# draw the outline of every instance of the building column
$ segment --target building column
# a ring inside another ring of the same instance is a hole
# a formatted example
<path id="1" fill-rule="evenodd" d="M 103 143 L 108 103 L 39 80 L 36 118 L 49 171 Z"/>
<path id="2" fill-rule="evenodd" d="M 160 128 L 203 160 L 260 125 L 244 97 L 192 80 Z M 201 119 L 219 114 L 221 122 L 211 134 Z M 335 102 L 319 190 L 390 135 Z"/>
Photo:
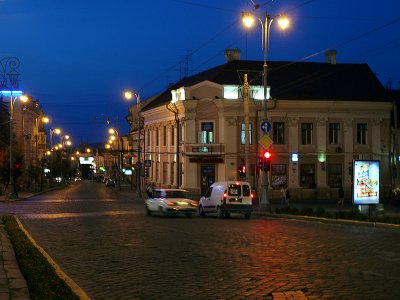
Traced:
<path id="1" fill-rule="evenodd" d="M 352 168 L 354 149 L 354 143 L 357 141 L 354 141 L 354 119 L 352 118 L 348 118 L 344 120 L 344 131 L 343 135 L 344 139 L 343 146 L 344 155 L 343 176 L 344 182 L 343 180 L 344 187 L 351 187 L 352 175 Z"/>
<path id="2" fill-rule="evenodd" d="M 327 128 L 326 124 L 328 119 L 326 117 L 322 117 L 317 119 L 317 148 L 318 158 L 317 156 L 318 161 L 316 171 L 316 184 L 318 188 L 327 188 L 326 163 L 327 165 L 326 159 L 326 155 L 327 149 L 326 151 L 327 139 Z"/>
<path id="3" fill-rule="evenodd" d="M 288 133 L 289 153 L 299 153 L 299 117 L 288 117 L 288 126 L 289 124 Z M 299 162 L 292 162 L 289 154 L 288 163 L 289 168 L 288 171 L 288 179 L 287 184 L 289 188 L 299 188 L 299 172 L 300 170 L 299 165 L 300 160 L 301 162 L 301 157 L 299 158 Z"/>

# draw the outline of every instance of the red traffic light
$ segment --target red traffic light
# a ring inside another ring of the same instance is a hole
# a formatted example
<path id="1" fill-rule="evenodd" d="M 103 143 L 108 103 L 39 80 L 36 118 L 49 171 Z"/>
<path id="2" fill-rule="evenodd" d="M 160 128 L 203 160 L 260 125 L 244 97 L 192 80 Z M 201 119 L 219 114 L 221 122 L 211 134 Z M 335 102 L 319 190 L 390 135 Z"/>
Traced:
<path id="1" fill-rule="evenodd" d="M 263 156 L 264 156 L 265 159 L 270 159 L 271 157 L 271 153 L 268 151 L 266 151 Z"/>

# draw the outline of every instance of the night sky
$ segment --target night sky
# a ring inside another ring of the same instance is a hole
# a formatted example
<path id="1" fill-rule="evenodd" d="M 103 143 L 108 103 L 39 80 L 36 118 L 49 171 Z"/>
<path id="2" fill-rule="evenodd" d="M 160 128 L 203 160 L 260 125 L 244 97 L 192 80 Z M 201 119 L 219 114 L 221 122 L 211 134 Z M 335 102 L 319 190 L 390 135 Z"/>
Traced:
<path id="1" fill-rule="evenodd" d="M 113 125 L 119 126 L 123 135 L 129 131 L 125 119 L 130 103 L 123 99 L 123 91 L 130 88 L 140 94 L 143 100 L 162 91 L 185 75 L 190 75 L 224 63 L 224 49 L 235 48 L 242 50 L 242 59 L 263 60 L 263 53 L 261 47 L 261 27 L 258 23 L 252 31 L 247 31 L 241 24 L 241 11 L 254 8 L 249 1 L 239 0 L 222 1 L 206 0 L 155 0 L 151 1 L 123 0 L 104 1 L 83 0 L 0 0 L 0 18 L 1 38 L 0 57 L 14 56 L 20 59 L 20 89 L 38 99 L 45 113 L 52 121 L 48 128 L 62 127 L 63 132 L 71 135 L 75 145 L 81 142 L 106 142 L 108 134 L 106 130 L 106 118 L 110 119 Z M 324 50 L 337 49 L 337 63 L 367 63 L 386 87 L 391 80 L 393 88 L 399 88 L 400 74 L 400 0 L 369 1 L 349 0 L 263 0 L 257 13 L 261 15 L 267 12 L 272 15 L 284 13 L 291 19 L 291 27 L 284 32 L 279 31 L 274 22 L 271 31 L 271 42 L 268 60 L 301 61 L 324 61 Z"/>

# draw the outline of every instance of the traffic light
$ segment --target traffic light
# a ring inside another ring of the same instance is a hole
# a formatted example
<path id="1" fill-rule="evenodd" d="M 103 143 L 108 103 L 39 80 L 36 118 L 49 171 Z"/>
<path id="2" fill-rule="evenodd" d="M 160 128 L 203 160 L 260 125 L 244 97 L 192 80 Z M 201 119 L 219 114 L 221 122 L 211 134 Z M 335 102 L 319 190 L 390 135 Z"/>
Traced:
<path id="1" fill-rule="evenodd" d="M 146 167 L 145 166 L 144 171 L 145 178 L 149 178 L 149 169 L 150 168 Z"/>
<path id="2" fill-rule="evenodd" d="M 246 167 L 247 166 L 244 165 L 240 166 L 238 170 L 239 174 L 244 175 L 246 174 Z"/>
<path id="3" fill-rule="evenodd" d="M 264 170 L 269 171 L 270 169 L 271 160 L 272 154 L 270 151 L 266 150 L 265 152 L 264 150 L 263 157 L 263 162 Z"/>

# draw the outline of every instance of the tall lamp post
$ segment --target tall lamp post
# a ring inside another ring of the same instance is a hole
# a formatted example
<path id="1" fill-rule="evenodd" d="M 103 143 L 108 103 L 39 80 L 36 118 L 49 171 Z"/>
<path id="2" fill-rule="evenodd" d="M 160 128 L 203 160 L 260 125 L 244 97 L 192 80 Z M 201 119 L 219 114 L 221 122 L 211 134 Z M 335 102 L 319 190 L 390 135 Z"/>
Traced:
<path id="1" fill-rule="evenodd" d="M 138 111 L 137 112 L 137 121 L 138 143 L 138 151 L 137 149 L 138 156 L 136 166 L 136 182 L 137 186 L 136 191 L 136 195 L 137 199 L 141 199 L 142 198 L 141 189 L 141 172 L 142 168 L 141 155 L 141 112 L 140 99 L 140 95 L 131 91 L 126 91 L 124 94 L 125 98 L 128 100 L 135 98 L 136 98 Z"/>
<path id="2" fill-rule="evenodd" d="M 270 27 L 275 18 L 279 17 L 278 23 L 282 29 L 286 29 L 289 25 L 289 20 L 286 18 L 278 16 L 271 16 L 266 12 L 263 17 L 256 17 L 259 21 L 262 27 L 262 39 L 263 59 L 263 88 L 264 92 L 263 111 L 263 121 L 267 121 L 267 103 L 268 99 L 267 92 L 267 71 L 268 73 L 267 57 L 269 46 Z M 260 209 L 265 210 L 269 210 L 270 204 L 268 198 L 268 190 L 267 173 L 264 165 L 264 161 L 263 159 L 262 173 L 261 194 Z M 254 25 L 255 20 L 252 14 L 248 12 L 242 12 L 242 20 L 245 26 L 249 28 Z M 257 9 L 261 6 L 255 4 L 255 9 Z"/>
<path id="3" fill-rule="evenodd" d="M 54 186 L 53 185 L 53 171 L 54 173 L 53 166 L 54 154 L 53 143 L 53 134 L 60 135 L 61 133 L 61 129 L 57 128 L 53 129 L 55 130 L 51 129 L 50 130 L 50 151 L 52 151 L 53 153 L 50 157 L 50 187 Z"/>
<path id="4" fill-rule="evenodd" d="M 19 59 L 16 57 L 5 57 L 0 60 L 1 73 L 0 84 L 0 88 L 7 90 L 0 93 L 9 93 L 10 97 L 9 104 L 10 115 L 9 120 L 9 166 L 10 169 L 9 174 L 10 174 L 9 181 L 9 197 L 12 199 L 18 198 L 15 187 L 13 167 L 14 167 L 13 156 L 12 141 L 13 143 L 13 108 L 14 104 L 18 97 L 22 92 L 14 90 L 19 88 L 19 74 L 18 70 L 20 63 Z M 27 101 L 27 98 L 23 98 L 22 101 Z"/>
<path id="5" fill-rule="evenodd" d="M 116 138 L 117 139 L 118 158 L 118 162 L 117 166 L 118 170 L 117 179 L 118 189 L 121 190 L 121 177 L 122 161 L 122 139 L 118 130 L 111 128 L 109 130 L 110 135 L 111 134 L 110 138 L 111 142 L 114 142 Z M 114 136 L 115 133 L 118 136 L 116 137 Z"/>

